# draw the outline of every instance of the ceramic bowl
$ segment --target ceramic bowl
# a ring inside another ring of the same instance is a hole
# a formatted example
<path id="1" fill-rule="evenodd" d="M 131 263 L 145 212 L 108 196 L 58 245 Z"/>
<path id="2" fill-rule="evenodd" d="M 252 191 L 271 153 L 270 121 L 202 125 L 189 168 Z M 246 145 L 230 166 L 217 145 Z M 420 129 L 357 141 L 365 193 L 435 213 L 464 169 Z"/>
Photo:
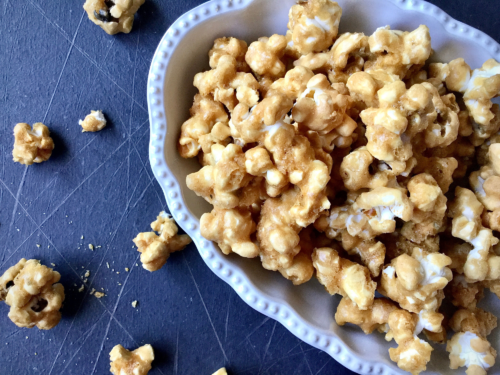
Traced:
<path id="1" fill-rule="evenodd" d="M 281 323 L 301 340 L 326 352 L 347 368 L 361 374 L 393 374 L 402 373 L 388 357 L 388 348 L 395 345 L 386 343 L 381 334 L 365 335 L 356 327 L 338 327 L 333 320 L 339 298 L 330 296 L 316 280 L 297 287 L 277 273 L 264 270 L 258 259 L 248 260 L 235 255 L 224 256 L 215 244 L 200 236 L 199 219 L 203 213 L 211 211 L 211 206 L 188 189 L 185 182 L 186 176 L 200 168 L 197 159 L 183 159 L 178 155 L 176 145 L 182 123 L 187 119 L 196 89 L 192 85 L 194 74 L 209 69 L 207 54 L 216 37 L 233 36 L 251 42 L 262 36 L 269 36 L 275 33 L 285 35 L 289 9 L 296 0 L 213 0 L 194 8 L 175 21 L 162 39 L 153 58 L 148 84 L 148 103 L 151 129 L 150 160 L 153 171 L 164 192 L 170 211 L 179 225 L 191 236 L 204 260 L 214 273 L 229 284 L 248 305 Z M 445 61 L 463 56 L 471 67 L 475 68 L 491 57 L 500 60 L 500 46 L 485 34 L 453 19 L 434 5 L 418 0 L 337 0 L 344 10 L 339 31 L 358 31 L 370 35 L 378 27 L 388 25 L 393 29 L 412 30 L 422 24 L 429 26 L 434 51 L 433 60 Z M 428 374 L 449 374 L 448 357 L 443 344 L 433 352 L 433 359 L 428 368 Z M 494 308 L 500 307 L 495 299 L 489 298 L 484 302 Z M 498 334 L 489 337 L 498 343 Z"/>

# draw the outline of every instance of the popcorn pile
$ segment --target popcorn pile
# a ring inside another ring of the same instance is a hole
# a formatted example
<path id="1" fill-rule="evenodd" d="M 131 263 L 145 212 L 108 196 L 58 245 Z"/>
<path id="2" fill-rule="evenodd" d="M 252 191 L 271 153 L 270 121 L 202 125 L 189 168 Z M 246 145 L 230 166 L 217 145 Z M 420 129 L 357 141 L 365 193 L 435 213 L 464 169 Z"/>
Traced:
<path id="1" fill-rule="evenodd" d="M 491 100 L 500 94 L 500 63 L 488 59 L 481 68 L 471 69 L 463 59 L 425 65 L 432 51 L 429 30 L 424 24 L 410 32 L 381 27 L 368 37 L 362 33 L 337 34 L 342 11 L 338 4 L 329 0 L 308 0 L 290 8 L 287 34 L 263 37 L 247 46 L 247 42 L 229 37 L 217 39 L 209 53 L 210 69 L 193 77 L 199 93 L 195 96 L 190 118 L 182 125 L 177 149 L 183 158 L 197 157 L 203 168 L 187 176 L 187 186 L 215 207 L 201 217 L 201 233 L 207 239 L 216 241 L 224 254 L 235 253 L 246 258 L 260 257 L 264 269 L 277 271 L 297 285 L 309 281 L 314 274 L 330 294 L 343 296 L 335 317 L 339 324 L 356 323 L 368 334 L 377 329 L 396 341 L 398 348 L 390 350 L 390 357 L 402 369 L 416 375 L 425 370 L 433 349 L 427 341 L 446 343 L 446 328 L 457 332 L 447 344 L 452 368 L 466 366 L 469 373 L 483 373 L 494 364 L 496 353 L 485 338 L 496 325 L 496 317 L 475 307 L 487 287 L 500 297 L 500 262 L 495 231 L 500 230 L 500 110 Z M 446 318 L 440 307 L 446 297 L 460 310 Z M 375 298 L 375 290 L 387 298 Z M 418 337 L 423 331 L 428 341 Z"/>

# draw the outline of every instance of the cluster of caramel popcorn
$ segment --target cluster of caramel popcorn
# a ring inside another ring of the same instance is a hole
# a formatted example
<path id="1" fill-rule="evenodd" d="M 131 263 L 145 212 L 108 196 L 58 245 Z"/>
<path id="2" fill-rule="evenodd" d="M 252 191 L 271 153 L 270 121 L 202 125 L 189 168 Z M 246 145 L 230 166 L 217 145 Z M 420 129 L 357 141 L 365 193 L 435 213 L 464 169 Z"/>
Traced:
<path id="1" fill-rule="evenodd" d="M 139 233 L 133 241 L 141 254 L 140 259 L 145 269 L 152 272 L 160 269 L 167 261 L 171 253 L 182 250 L 193 240 L 186 234 L 178 235 L 178 228 L 175 222 L 169 215 L 162 211 L 158 216 L 156 221 L 151 223 L 151 228 L 156 232 L 145 232 Z"/>
<path id="2" fill-rule="evenodd" d="M 51 137 L 48 127 L 41 123 L 35 123 L 32 128 L 28 123 L 18 123 L 14 129 L 14 135 L 15 139 L 12 153 L 13 155 L 13 160 L 22 164 L 31 165 L 34 163 L 40 163 L 48 160 L 50 157 L 54 148 L 54 143 Z"/>
<path id="3" fill-rule="evenodd" d="M 6 304 L 10 306 L 9 317 L 18 327 L 32 328 L 36 326 L 40 329 L 47 330 L 56 326 L 62 317 L 59 311 L 65 298 L 64 289 L 63 285 L 59 283 L 60 277 L 59 273 L 43 265 L 37 260 L 27 260 L 23 258 L 15 265 L 9 268 L 0 278 L 0 301 L 5 301 Z"/>
<path id="4" fill-rule="evenodd" d="M 286 35 L 265 36 L 250 44 L 232 37 L 218 38 L 209 53 L 210 70 L 196 75 L 193 84 L 199 89 L 187 120 L 182 125 L 177 147 L 182 158 L 197 157 L 203 168 L 187 176 L 187 186 L 215 207 L 201 217 L 201 235 L 216 242 L 224 254 L 234 253 L 247 258 L 259 257 L 264 268 L 278 272 L 298 286 L 315 276 L 329 293 L 343 296 L 336 315 L 338 324 L 357 323 L 367 334 L 377 329 L 399 345 L 389 355 L 402 369 L 415 374 L 425 370 L 433 349 L 427 341 L 445 344 L 447 328 L 457 332 L 447 344 L 452 368 L 462 366 L 481 374 L 493 365 L 496 353 L 485 338 L 496 325 L 496 317 L 475 307 L 486 287 L 500 297 L 500 262 L 496 232 L 500 226 L 500 109 L 490 100 L 500 94 L 500 64 L 490 59 L 479 69 L 471 69 L 462 58 L 446 63 L 426 63 L 432 52 L 429 30 L 424 24 L 409 32 L 380 27 L 371 34 L 338 32 L 342 9 L 331 0 L 310 0 L 291 7 Z M 446 297 L 459 309 L 453 317 L 445 315 L 440 306 Z M 375 298 L 376 290 L 386 298 Z M 428 341 L 418 337 L 423 331 Z"/>
<path id="5" fill-rule="evenodd" d="M 110 351 L 110 372 L 116 375 L 147 375 L 152 368 L 151 364 L 154 359 L 154 352 L 152 346 L 147 344 L 136 349 L 132 352 L 126 349 L 121 345 L 117 345 Z"/>
<path id="6" fill-rule="evenodd" d="M 107 34 L 111 35 L 116 34 L 121 32 L 125 33 L 129 33 L 133 27 L 134 15 L 146 0 L 86 0 L 83 7 L 91 21 L 102 28 Z"/>

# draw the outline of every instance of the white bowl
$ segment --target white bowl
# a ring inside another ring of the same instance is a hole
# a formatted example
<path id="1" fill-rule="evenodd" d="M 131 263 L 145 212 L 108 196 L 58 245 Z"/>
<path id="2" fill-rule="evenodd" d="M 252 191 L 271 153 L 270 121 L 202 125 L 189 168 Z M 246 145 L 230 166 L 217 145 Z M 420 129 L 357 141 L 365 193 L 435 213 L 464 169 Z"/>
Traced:
<path id="1" fill-rule="evenodd" d="M 203 213 L 211 211 L 211 206 L 186 188 L 185 177 L 200 168 L 196 158 L 187 160 L 179 157 L 176 145 L 182 123 L 186 120 L 196 90 L 192 85 L 194 74 L 209 69 L 207 53 L 216 37 L 233 36 L 251 42 L 262 36 L 278 33 L 284 35 L 288 19 L 288 11 L 296 0 L 213 0 L 189 11 L 174 22 L 162 39 L 153 58 L 148 83 L 148 103 L 151 130 L 150 149 L 150 160 L 153 171 L 164 192 L 170 211 L 179 225 L 191 236 L 204 260 L 213 272 L 229 284 L 243 300 L 256 310 L 280 322 L 301 340 L 328 353 L 347 368 L 361 374 L 389 374 L 404 373 L 389 359 L 388 348 L 395 345 L 386 343 L 381 334 L 365 335 L 356 327 L 338 327 L 333 320 L 339 298 L 330 296 L 315 279 L 297 288 L 278 273 L 264 270 L 258 259 L 248 260 L 235 255 L 224 256 L 215 244 L 202 238 L 199 228 L 199 219 Z M 451 18 L 437 7 L 424 1 L 386 0 L 337 0 L 342 7 L 341 31 L 360 31 L 370 35 L 377 27 L 389 25 L 394 29 L 411 30 L 425 23 L 430 29 L 435 60 L 446 61 L 462 56 L 472 68 L 478 67 L 489 58 L 500 60 L 500 45 L 483 33 Z M 448 357 L 442 344 L 434 351 L 428 374 L 449 374 Z M 484 303 L 494 308 L 500 307 L 495 298 L 488 298 Z M 498 343 L 498 333 L 489 338 Z M 497 365 L 490 373 L 499 372 Z"/>

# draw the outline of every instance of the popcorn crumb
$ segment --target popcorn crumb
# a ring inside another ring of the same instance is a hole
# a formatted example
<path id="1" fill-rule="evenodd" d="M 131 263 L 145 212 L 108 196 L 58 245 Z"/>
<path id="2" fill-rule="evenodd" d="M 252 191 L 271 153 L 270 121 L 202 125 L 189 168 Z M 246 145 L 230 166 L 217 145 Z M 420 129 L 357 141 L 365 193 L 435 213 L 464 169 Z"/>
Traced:
<path id="1" fill-rule="evenodd" d="M 36 245 L 39 249 L 41 246 L 40 244 L 36 244 Z"/>
<path id="2" fill-rule="evenodd" d="M 125 268 L 125 271 L 128 272 L 129 272 L 129 268 Z"/>
<path id="3" fill-rule="evenodd" d="M 90 244 L 88 245 L 89 249 L 93 251 L 94 249 L 94 245 Z"/>
<path id="4" fill-rule="evenodd" d="M 51 266 L 54 267 L 57 265 L 53 263 L 52 264 L 51 262 Z"/>
<path id="5" fill-rule="evenodd" d="M 82 241 L 84 238 L 83 234 L 81 237 Z"/>
<path id="6" fill-rule="evenodd" d="M 95 292 L 94 295 L 95 297 L 100 299 L 101 298 L 105 296 L 105 293 L 101 292 Z"/>
<path id="7" fill-rule="evenodd" d="M 107 261 L 106 263 L 108 270 L 110 267 L 109 263 Z"/>
<path id="8" fill-rule="evenodd" d="M 81 292 L 79 293 L 83 292 L 85 288 L 84 284 L 82 284 L 80 288 L 79 287 L 78 292 Z"/>
<path id="9" fill-rule="evenodd" d="M 91 271 L 87 270 L 84 275 L 87 279 L 90 275 L 90 272 Z"/>
<path id="10" fill-rule="evenodd" d="M 136 308 L 138 304 L 138 302 L 136 299 L 135 301 L 131 301 L 133 302 L 131 303 L 134 308 Z"/>

